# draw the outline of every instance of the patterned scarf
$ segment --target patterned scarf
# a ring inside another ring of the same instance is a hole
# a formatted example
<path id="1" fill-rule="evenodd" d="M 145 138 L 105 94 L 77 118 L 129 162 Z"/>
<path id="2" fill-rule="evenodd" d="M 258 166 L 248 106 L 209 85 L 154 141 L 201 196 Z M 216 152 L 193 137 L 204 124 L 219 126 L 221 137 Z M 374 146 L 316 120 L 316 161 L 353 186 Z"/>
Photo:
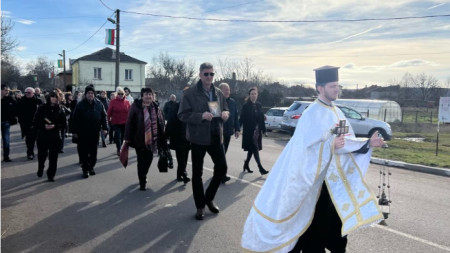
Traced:
<path id="1" fill-rule="evenodd" d="M 157 117 L 156 108 L 152 105 L 148 106 L 144 106 L 144 114 L 145 136 L 145 144 L 147 149 L 153 151 L 153 152 L 157 152 Z M 150 107 L 150 111 L 149 113 L 149 109 Z"/>

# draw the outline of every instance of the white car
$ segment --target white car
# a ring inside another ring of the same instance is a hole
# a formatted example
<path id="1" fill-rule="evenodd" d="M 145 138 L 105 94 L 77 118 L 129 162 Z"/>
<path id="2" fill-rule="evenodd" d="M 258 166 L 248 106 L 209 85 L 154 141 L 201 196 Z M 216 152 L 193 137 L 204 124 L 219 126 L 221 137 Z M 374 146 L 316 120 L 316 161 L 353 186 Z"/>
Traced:
<path id="1" fill-rule="evenodd" d="M 272 108 L 267 111 L 265 115 L 266 121 L 265 119 L 265 124 L 267 131 L 278 130 L 282 129 L 281 128 L 280 124 L 283 118 L 283 116 L 284 112 L 289 108 L 287 107 L 275 107 L 277 108 Z"/>

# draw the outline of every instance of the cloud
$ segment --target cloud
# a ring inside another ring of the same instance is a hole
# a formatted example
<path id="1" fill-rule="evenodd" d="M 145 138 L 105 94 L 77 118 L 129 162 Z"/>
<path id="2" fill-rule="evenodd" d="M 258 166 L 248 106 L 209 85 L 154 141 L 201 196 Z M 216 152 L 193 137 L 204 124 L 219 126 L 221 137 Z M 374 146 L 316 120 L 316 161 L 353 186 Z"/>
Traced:
<path id="1" fill-rule="evenodd" d="M 399 61 L 390 65 L 391 67 L 398 68 L 405 68 L 421 66 L 429 66 L 436 65 L 436 64 L 432 62 L 419 59 L 412 59 L 410 60 L 405 60 Z"/>
<path id="2" fill-rule="evenodd" d="M 35 21 L 24 19 L 17 19 L 16 22 L 27 25 L 30 25 L 36 23 Z"/>
<path id="3" fill-rule="evenodd" d="M 27 50 L 26 49 L 28 48 L 24 46 L 19 46 L 15 49 L 20 52 Z"/>

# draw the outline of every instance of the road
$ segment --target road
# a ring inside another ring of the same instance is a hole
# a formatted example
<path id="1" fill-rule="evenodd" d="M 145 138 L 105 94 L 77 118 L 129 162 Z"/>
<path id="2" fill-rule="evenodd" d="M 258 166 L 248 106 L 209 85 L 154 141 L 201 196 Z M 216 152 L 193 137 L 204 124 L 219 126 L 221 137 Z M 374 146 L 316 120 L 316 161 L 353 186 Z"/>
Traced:
<path id="1" fill-rule="evenodd" d="M 135 153 L 131 151 L 130 163 L 126 170 L 121 166 L 115 154 L 115 146 L 100 147 L 96 169 L 97 175 L 82 180 L 75 145 L 67 140 L 64 154 L 60 154 L 56 182 L 52 183 L 36 176 L 37 162 L 25 159 L 25 142 L 20 140 L 19 128 L 15 125 L 12 129 L 11 163 L 2 163 L 1 188 L 2 233 L 1 252 L 184 252 L 242 252 L 240 241 L 243 225 L 253 202 L 266 177 L 259 174 L 253 159 L 250 165 L 256 172 L 252 174 L 242 173 L 242 166 L 246 155 L 240 148 L 240 140 L 232 140 L 228 154 L 229 174 L 232 178 L 227 184 L 221 186 L 214 201 L 221 209 L 220 214 L 214 215 L 207 210 L 205 220 L 199 221 L 194 219 L 195 209 L 190 182 L 186 185 L 175 181 L 176 171 L 170 169 L 168 173 L 158 173 L 155 163 L 150 167 L 148 191 L 143 192 L 138 190 Z M 377 225 L 359 230 L 349 235 L 348 252 L 442 253 L 450 251 L 450 221 L 448 217 L 450 208 L 450 178 L 437 176 L 394 168 L 390 168 L 392 172 L 391 183 L 392 206 L 391 213 L 386 226 Z M 264 138 L 261 156 L 266 169 L 270 169 L 285 145 L 288 137 L 269 132 L 269 138 Z M 375 192 L 379 179 L 379 165 L 371 165 L 367 177 L 368 184 Z M 204 180 L 208 182 L 212 175 L 212 161 L 205 158 Z M 188 170 L 190 176 L 191 166 L 189 162 Z"/>

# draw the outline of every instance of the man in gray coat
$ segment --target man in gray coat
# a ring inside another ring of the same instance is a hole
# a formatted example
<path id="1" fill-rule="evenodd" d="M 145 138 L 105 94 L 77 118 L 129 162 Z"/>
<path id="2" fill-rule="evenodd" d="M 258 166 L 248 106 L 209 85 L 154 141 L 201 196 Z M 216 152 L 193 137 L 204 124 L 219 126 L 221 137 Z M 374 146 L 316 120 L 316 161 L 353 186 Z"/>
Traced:
<path id="1" fill-rule="evenodd" d="M 191 142 L 192 166 L 192 182 L 194 199 L 197 210 L 195 218 L 202 221 L 204 217 L 204 208 L 205 204 L 212 213 L 219 213 L 219 208 L 213 202 L 217 190 L 227 170 L 227 166 L 223 144 L 223 122 L 227 120 L 229 116 L 229 112 L 227 103 L 221 91 L 213 85 L 214 73 L 213 65 L 210 63 L 204 63 L 200 65 L 199 80 L 197 84 L 189 88 L 182 99 L 178 113 L 180 120 L 186 123 L 186 139 Z M 204 191 L 202 178 L 203 168 L 203 163 L 206 152 L 210 155 L 214 165 L 214 170 L 213 177 L 205 193 Z M 209 103 L 216 104 L 220 111 L 220 116 L 216 117 L 211 113 Z"/>

